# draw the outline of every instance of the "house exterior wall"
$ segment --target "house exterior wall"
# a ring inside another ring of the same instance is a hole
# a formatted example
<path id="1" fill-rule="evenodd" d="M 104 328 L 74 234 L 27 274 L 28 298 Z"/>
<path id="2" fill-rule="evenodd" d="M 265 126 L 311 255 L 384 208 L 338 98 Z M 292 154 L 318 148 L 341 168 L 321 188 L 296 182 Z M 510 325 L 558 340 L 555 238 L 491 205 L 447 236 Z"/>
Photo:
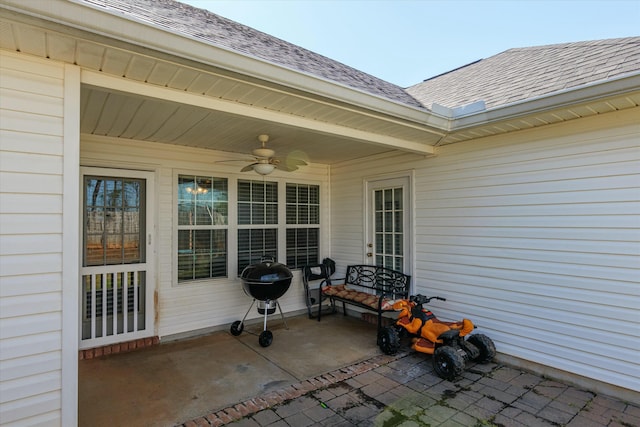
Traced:
<path id="1" fill-rule="evenodd" d="M 235 179 L 263 180 L 261 176 L 254 173 L 239 173 L 242 163 L 216 163 L 221 157 L 215 151 L 189 148 L 163 144 L 157 144 L 88 136 L 83 136 L 81 147 L 81 162 L 83 166 L 128 168 L 126 169 L 153 171 L 156 177 L 156 206 L 151 207 L 157 211 L 154 235 L 156 257 L 156 333 L 161 339 L 193 334 L 209 329 L 227 329 L 233 321 L 242 319 L 252 301 L 243 291 L 240 280 L 235 278 L 235 270 L 230 266 L 230 279 L 216 279 L 177 284 L 175 240 L 177 236 L 175 218 L 177 211 L 177 178 L 179 174 L 228 177 L 230 192 L 235 188 Z M 329 246 L 329 208 L 328 167 L 319 165 L 309 165 L 294 173 L 274 173 L 264 178 L 269 181 L 276 180 L 283 185 L 287 182 L 315 184 L 320 185 L 321 195 L 321 253 L 328 254 Z M 279 301 L 284 313 L 306 309 L 300 271 L 294 270 L 294 279 L 288 291 Z M 233 235 L 229 233 L 230 259 L 235 257 Z M 255 307 L 249 314 L 248 320 L 259 316 Z M 232 209 L 230 216 L 235 215 Z"/>
<path id="2" fill-rule="evenodd" d="M 19 55 L 0 52 L 0 351 L 2 374 L 0 381 L 0 419 L 3 425 L 75 425 L 77 368 L 77 339 L 71 347 L 64 347 L 67 337 L 62 325 L 72 328 L 71 333 L 75 335 L 77 312 L 65 313 L 65 298 L 75 293 L 67 288 L 77 286 L 77 282 L 66 283 L 67 272 L 74 269 L 75 260 L 66 256 L 64 249 L 78 242 L 64 238 L 65 228 L 74 217 L 73 212 L 63 216 L 63 207 L 74 206 L 73 194 L 66 194 L 70 177 L 64 177 L 68 167 L 77 170 L 77 165 L 65 165 L 66 143 L 73 149 L 72 135 L 65 135 L 66 126 L 73 124 L 73 118 L 65 119 L 65 111 L 74 111 L 73 100 L 64 98 L 79 88 L 79 72 L 59 64 Z M 65 362 L 69 355 L 73 358 L 71 365 Z M 77 174 L 72 174 L 75 189 Z M 76 78 L 65 82 L 71 74 Z M 63 414 L 62 407 L 70 409 Z"/>
<path id="3" fill-rule="evenodd" d="M 451 320 L 469 317 L 495 341 L 499 352 L 635 391 L 640 391 L 640 368 L 637 357 L 640 346 L 640 271 L 640 206 L 637 199 L 640 192 L 640 128 L 637 109 L 497 137 L 480 139 L 439 148 L 437 157 L 424 159 L 409 155 L 396 155 L 339 165 L 332 168 L 332 255 L 340 267 L 364 261 L 363 176 L 368 177 L 373 169 L 380 174 L 415 169 L 415 251 L 414 292 L 448 298 L 432 307 L 440 317 Z"/>

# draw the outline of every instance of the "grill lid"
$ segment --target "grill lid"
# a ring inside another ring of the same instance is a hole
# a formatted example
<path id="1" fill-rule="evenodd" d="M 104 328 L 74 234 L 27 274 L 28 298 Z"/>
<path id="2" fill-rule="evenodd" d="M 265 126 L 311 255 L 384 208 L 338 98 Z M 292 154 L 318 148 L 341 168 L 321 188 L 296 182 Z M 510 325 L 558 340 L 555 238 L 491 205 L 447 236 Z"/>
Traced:
<path id="1" fill-rule="evenodd" d="M 242 272 L 241 277 L 245 293 L 256 299 L 263 301 L 277 299 L 286 293 L 291 283 L 293 275 L 288 267 L 272 260 L 261 261 L 261 263 L 250 265 L 245 268 Z"/>

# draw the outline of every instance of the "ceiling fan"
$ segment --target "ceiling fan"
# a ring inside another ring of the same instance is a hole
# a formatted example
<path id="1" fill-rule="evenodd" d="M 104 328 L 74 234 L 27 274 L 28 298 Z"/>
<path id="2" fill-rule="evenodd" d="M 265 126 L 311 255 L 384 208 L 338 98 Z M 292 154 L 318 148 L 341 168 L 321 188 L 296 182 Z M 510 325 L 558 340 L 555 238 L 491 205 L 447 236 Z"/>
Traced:
<path id="1" fill-rule="evenodd" d="M 287 172 L 291 172 L 297 170 L 299 166 L 307 166 L 306 162 L 300 159 L 290 158 L 283 160 L 275 157 L 275 151 L 265 146 L 269 139 L 269 136 L 265 134 L 260 134 L 257 139 L 261 142 L 261 147 L 251 151 L 254 159 L 250 160 L 252 163 L 242 168 L 240 172 L 246 172 L 252 170 L 261 175 L 268 175 L 276 169 L 282 170 Z"/>

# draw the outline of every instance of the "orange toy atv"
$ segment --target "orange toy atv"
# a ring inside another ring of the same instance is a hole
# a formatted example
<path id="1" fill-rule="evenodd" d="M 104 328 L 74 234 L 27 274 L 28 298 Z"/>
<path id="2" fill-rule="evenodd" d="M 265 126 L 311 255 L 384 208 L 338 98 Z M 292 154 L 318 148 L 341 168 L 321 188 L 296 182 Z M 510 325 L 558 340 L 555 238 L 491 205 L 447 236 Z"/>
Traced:
<path id="1" fill-rule="evenodd" d="M 397 301 L 392 307 L 399 312 L 396 323 L 381 330 L 378 337 L 378 345 L 385 354 L 395 354 L 400 346 L 400 336 L 408 334 L 412 339 L 412 349 L 424 353 L 433 355 L 434 370 L 442 378 L 450 380 L 461 374 L 467 361 L 474 361 L 480 363 L 486 363 L 492 360 L 496 354 L 495 345 L 490 338 L 482 334 L 469 335 L 475 327 L 469 318 L 458 322 L 442 322 L 429 310 L 422 306 L 434 299 L 445 301 L 442 297 L 428 297 L 419 294 L 406 299 Z"/>

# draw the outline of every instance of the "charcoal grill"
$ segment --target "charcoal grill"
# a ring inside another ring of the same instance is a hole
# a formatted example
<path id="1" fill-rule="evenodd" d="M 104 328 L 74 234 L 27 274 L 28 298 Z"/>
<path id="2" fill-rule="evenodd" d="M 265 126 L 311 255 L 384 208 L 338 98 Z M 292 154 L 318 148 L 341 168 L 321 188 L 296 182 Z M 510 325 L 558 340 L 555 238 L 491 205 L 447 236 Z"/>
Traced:
<path id="1" fill-rule="evenodd" d="M 259 336 L 259 344 L 263 347 L 268 347 L 273 341 L 273 333 L 267 329 L 267 317 L 278 309 L 286 328 L 288 329 L 283 313 L 277 300 L 285 294 L 289 288 L 293 276 L 290 269 L 286 266 L 276 262 L 272 259 L 263 259 L 260 263 L 249 265 L 241 272 L 241 279 L 244 292 L 249 296 L 253 298 L 253 300 L 243 319 L 233 322 L 230 328 L 230 332 L 235 336 L 240 335 L 244 329 L 244 321 L 256 302 L 258 313 L 264 316 L 263 329 Z"/>

